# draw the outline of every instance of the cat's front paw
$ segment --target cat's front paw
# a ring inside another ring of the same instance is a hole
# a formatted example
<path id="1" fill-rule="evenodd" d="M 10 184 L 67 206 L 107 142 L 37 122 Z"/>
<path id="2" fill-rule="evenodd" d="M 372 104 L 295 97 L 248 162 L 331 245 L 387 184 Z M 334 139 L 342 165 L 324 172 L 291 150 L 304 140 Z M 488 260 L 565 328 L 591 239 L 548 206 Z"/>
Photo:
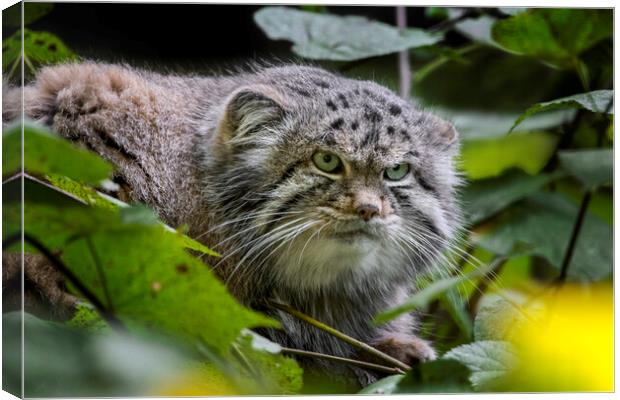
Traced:
<path id="1" fill-rule="evenodd" d="M 389 334 L 383 336 L 374 343 L 374 347 L 408 365 L 412 365 L 416 363 L 430 361 L 436 359 L 436 354 L 430 343 L 415 336 L 402 334 Z"/>

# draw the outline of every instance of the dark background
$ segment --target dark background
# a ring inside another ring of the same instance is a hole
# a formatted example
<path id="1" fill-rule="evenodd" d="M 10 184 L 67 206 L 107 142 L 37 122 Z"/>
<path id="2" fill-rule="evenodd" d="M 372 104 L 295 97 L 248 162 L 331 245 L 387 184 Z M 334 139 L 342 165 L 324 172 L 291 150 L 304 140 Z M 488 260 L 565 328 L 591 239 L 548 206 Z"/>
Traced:
<path id="1" fill-rule="evenodd" d="M 30 30 L 52 32 L 61 38 L 69 47 L 82 57 L 111 61 L 127 61 L 133 63 L 163 62 L 178 68 L 195 68 L 205 64 L 222 63 L 234 63 L 239 60 L 274 58 L 289 60 L 295 58 L 290 51 L 290 43 L 283 41 L 271 42 L 252 20 L 254 12 L 265 5 L 167 4 L 96 4 L 54 3 L 54 9 L 48 14 L 28 26 Z M 395 24 L 395 7 L 355 6 L 328 7 L 330 13 L 363 15 L 386 23 Z M 427 26 L 433 21 L 427 21 L 424 15 L 424 9 L 409 7 L 407 18 L 418 26 Z M 3 36 L 8 37 L 16 29 L 3 29 Z"/>

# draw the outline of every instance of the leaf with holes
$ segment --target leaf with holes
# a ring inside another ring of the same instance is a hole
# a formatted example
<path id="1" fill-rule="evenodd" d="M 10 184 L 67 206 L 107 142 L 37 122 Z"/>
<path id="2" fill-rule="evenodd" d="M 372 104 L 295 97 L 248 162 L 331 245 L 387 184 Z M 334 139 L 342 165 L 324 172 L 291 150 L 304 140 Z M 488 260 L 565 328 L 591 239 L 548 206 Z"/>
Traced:
<path id="1" fill-rule="evenodd" d="M 287 40 L 294 43 L 292 50 L 297 54 L 305 58 L 340 61 L 350 61 L 389 54 L 413 48 L 435 44 L 443 38 L 442 34 L 431 34 L 419 29 L 408 29 L 400 30 L 393 26 L 369 20 L 363 17 L 353 16 L 342 17 L 334 15 L 306 12 L 284 7 L 264 7 L 255 13 L 254 20 L 271 40 Z"/>
<path id="2" fill-rule="evenodd" d="M 76 60 L 77 56 L 64 44 L 60 38 L 48 32 L 38 32 L 24 29 L 23 34 L 23 44 L 26 57 L 25 63 L 49 64 L 67 61 Z M 2 61 L 3 71 L 8 69 L 21 57 L 22 39 L 22 33 L 20 29 L 14 34 L 3 41 L 3 63 Z"/>
<path id="3" fill-rule="evenodd" d="M 530 118 L 535 114 L 561 109 L 583 109 L 594 112 L 601 113 L 613 113 L 613 90 L 597 90 L 589 92 L 570 96 L 550 101 L 537 104 L 527 109 L 513 124 L 509 131 L 511 132 L 526 119 Z"/>

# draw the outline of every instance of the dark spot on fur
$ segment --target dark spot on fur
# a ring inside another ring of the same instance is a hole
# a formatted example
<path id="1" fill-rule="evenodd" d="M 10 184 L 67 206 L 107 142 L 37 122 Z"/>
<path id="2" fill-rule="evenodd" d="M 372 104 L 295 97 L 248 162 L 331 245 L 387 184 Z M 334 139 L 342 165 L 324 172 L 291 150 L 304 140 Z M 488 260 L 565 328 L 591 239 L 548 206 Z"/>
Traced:
<path id="1" fill-rule="evenodd" d="M 310 97 L 311 95 L 311 93 L 306 90 L 302 88 L 297 87 L 292 85 L 287 85 L 288 88 L 298 94 L 304 97 Z"/>
<path id="2" fill-rule="evenodd" d="M 331 87 L 330 86 L 326 81 L 320 80 L 313 80 L 314 83 L 318 86 L 322 88 L 323 88 L 327 89 Z"/>
<path id="3" fill-rule="evenodd" d="M 367 95 L 371 95 L 371 92 L 367 89 L 363 89 L 363 92 Z"/>
<path id="4" fill-rule="evenodd" d="M 437 195 L 437 192 L 435 188 L 421 175 L 419 171 L 414 171 L 414 176 L 421 187 L 425 190 L 433 194 L 433 195 Z"/>
<path id="5" fill-rule="evenodd" d="M 355 131 L 356 129 L 357 131 L 358 125 L 358 121 L 353 121 L 351 124 L 351 130 Z"/>
<path id="6" fill-rule="evenodd" d="M 402 111 L 400 107 L 398 105 L 394 104 L 390 104 L 389 109 L 390 114 L 394 116 L 400 115 L 401 111 Z"/>
<path id="7" fill-rule="evenodd" d="M 411 137 L 407 131 L 408 130 L 402 129 L 400 132 L 402 136 L 403 136 L 408 140 L 410 141 L 411 139 Z"/>
<path id="8" fill-rule="evenodd" d="M 333 129 L 340 129 L 344 123 L 344 122 L 343 118 L 338 118 L 330 124 L 330 127 Z"/>
<path id="9" fill-rule="evenodd" d="M 395 131 L 395 128 L 392 126 L 388 126 L 387 128 L 387 132 L 389 135 L 393 135 Z"/>
<path id="10" fill-rule="evenodd" d="M 342 104 L 344 108 L 349 108 L 349 104 L 344 94 L 340 93 L 339 92 L 338 97 Z"/>
<path id="11" fill-rule="evenodd" d="M 329 99 L 326 103 L 327 106 L 333 111 L 337 111 L 337 106 L 330 100 Z"/>
<path id="12" fill-rule="evenodd" d="M 354 93 L 357 95 L 361 94 L 360 93 L 359 89 L 355 88 L 357 89 L 354 89 Z"/>
<path id="13" fill-rule="evenodd" d="M 382 116 L 375 110 L 368 108 L 367 108 L 364 114 L 364 117 L 368 120 L 373 123 L 377 123 L 382 121 Z"/>
<path id="14" fill-rule="evenodd" d="M 412 151 L 407 152 L 407 155 L 414 157 L 419 157 L 419 152 L 414 150 Z"/>

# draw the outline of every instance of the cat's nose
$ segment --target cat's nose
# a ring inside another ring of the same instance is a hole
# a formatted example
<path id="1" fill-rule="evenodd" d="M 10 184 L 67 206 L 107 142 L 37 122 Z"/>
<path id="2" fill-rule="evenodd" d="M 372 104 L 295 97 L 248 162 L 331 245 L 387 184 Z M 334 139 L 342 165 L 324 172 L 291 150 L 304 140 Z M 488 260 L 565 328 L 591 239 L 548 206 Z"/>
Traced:
<path id="1" fill-rule="evenodd" d="M 368 221 L 372 218 L 378 215 L 379 215 L 380 209 L 375 205 L 367 203 L 362 203 L 364 204 L 359 204 L 356 208 L 356 212 L 360 217 L 366 221 Z"/>

